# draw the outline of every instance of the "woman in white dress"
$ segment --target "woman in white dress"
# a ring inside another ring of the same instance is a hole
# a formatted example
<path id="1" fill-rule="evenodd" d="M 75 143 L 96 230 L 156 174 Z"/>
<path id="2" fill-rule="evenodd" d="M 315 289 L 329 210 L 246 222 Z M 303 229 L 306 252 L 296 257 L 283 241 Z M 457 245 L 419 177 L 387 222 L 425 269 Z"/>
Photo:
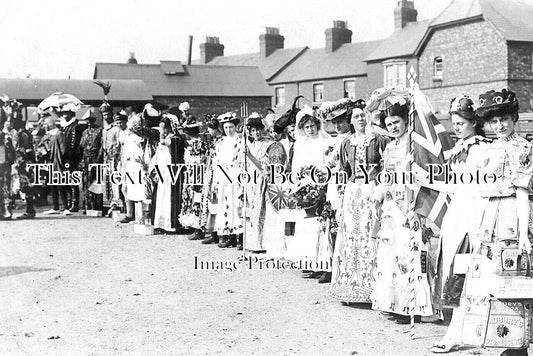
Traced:
<path id="1" fill-rule="evenodd" d="M 507 348 L 503 345 L 515 344 L 518 349 L 504 351 L 501 355 L 528 355 L 527 348 L 520 348 L 516 343 L 518 334 L 510 333 L 509 329 L 518 327 L 518 323 L 531 325 L 531 317 L 522 319 L 499 317 L 490 317 L 491 322 L 497 319 L 498 329 L 490 331 L 496 336 L 489 336 L 489 305 L 493 301 L 494 287 L 498 281 L 498 275 L 510 271 L 515 272 L 509 276 L 510 282 L 516 274 L 516 269 L 519 262 L 517 255 L 526 254 L 526 258 L 530 258 L 531 246 L 528 236 L 528 227 L 530 207 L 528 196 L 532 192 L 533 180 L 533 145 L 515 133 L 515 127 L 518 120 L 518 101 L 515 94 L 504 89 L 500 92 L 490 91 L 480 95 L 480 106 L 475 113 L 482 119 L 488 122 L 498 139 L 484 148 L 481 161 L 481 172 L 495 174 L 497 178 L 493 185 L 480 186 L 479 194 L 487 200 L 480 212 L 481 216 L 476 233 L 477 241 L 474 251 L 477 255 L 466 274 L 465 285 L 461 298 L 459 308 L 455 311 L 445 337 L 430 350 L 436 353 L 445 353 L 453 350 L 455 346 L 463 344 L 480 346 L 488 341 L 493 343 L 492 347 Z M 522 305 L 531 308 L 531 295 L 530 298 L 514 299 L 516 311 L 519 311 Z M 472 311 L 477 312 L 479 316 L 466 318 L 468 313 L 472 316 Z M 503 338 L 508 335 L 515 335 L 513 339 Z"/>
<path id="2" fill-rule="evenodd" d="M 371 297 L 373 304 L 373 308 L 393 314 L 398 323 L 408 323 L 411 312 L 418 317 L 432 315 L 431 294 L 426 272 L 427 268 L 422 259 L 422 254 L 427 254 L 427 244 L 422 238 L 420 221 L 418 215 L 412 210 L 407 194 L 407 188 L 402 179 L 388 181 L 384 180 L 375 190 L 372 197 L 376 204 L 381 204 L 380 230 L 378 234 L 380 238 L 377 255 L 377 275 L 375 285 Z M 403 95 L 397 95 L 397 100 L 388 101 L 395 104 L 388 109 L 385 123 L 388 131 L 394 136 L 394 140 L 388 143 L 383 153 L 383 170 L 399 176 L 408 171 L 409 145 L 408 123 L 409 103 L 409 98 Z M 409 302 L 414 293 L 416 297 L 413 305 Z"/>
<path id="3" fill-rule="evenodd" d="M 213 163 L 215 170 L 213 180 L 216 186 L 217 204 L 217 208 L 215 224 L 215 229 L 219 237 L 219 242 L 218 246 L 222 248 L 231 247 L 238 247 L 242 249 L 243 220 L 242 216 L 243 196 L 243 186 L 238 183 L 236 179 L 238 174 L 244 170 L 244 141 L 241 135 L 237 133 L 236 126 L 239 122 L 234 113 L 229 112 L 219 116 L 218 121 L 222 127 L 224 136 L 216 147 L 215 160 Z"/>
<path id="4" fill-rule="evenodd" d="M 305 270 L 314 271 L 307 277 L 318 278 L 325 272 L 331 271 L 330 261 L 331 251 L 328 250 L 329 246 L 328 242 L 320 238 L 320 223 L 318 217 L 312 217 L 306 218 L 306 213 L 302 210 L 296 210 L 294 218 L 295 224 L 294 236 L 287 238 L 287 246 L 286 259 L 299 263 L 301 260 Z M 330 145 L 331 136 L 325 132 L 321 121 L 315 117 L 312 108 L 305 107 L 296 114 L 296 124 L 297 130 L 296 141 L 294 145 L 294 154 L 292 164 L 292 172 L 296 173 L 300 171 L 302 167 L 309 166 L 313 166 L 324 169 L 326 162 L 326 152 Z"/>

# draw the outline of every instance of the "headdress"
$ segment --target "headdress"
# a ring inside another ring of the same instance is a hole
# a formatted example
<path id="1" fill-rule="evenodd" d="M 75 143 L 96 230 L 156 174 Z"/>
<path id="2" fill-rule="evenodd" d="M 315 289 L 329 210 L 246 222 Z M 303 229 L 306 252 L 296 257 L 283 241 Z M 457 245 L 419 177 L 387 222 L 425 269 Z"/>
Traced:
<path id="1" fill-rule="evenodd" d="M 274 126 L 274 131 L 279 134 L 283 132 L 286 127 L 296 124 L 296 115 L 300 110 L 300 109 L 296 107 L 297 101 L 298 103 L 299 98 L 303 98 L 303 96 L 297 96 L 294 100 L 291 108 L 282 115 L 275 121 Z"/>
<path id="2" fill-rule="evenodd" d="M 344 98 L 331 103 L 323 103 L 320 107 L 317 112 L 317 116 L 327 121 L 333 120 L 333 119 L 346 114 L 352 109 L 356 107 L 363 109 L 365 106 L 365 101 L 361 99 L 354 101 L 349 98 Z"/>
<path id="3" fill-rule="evenodd" d="M 219 122 L 217 118 L 216 119 L 216 115 L 208 113 L 208 114 L 205 115 L 205 121 L 204 121 L 207 127 L 214 130 L 220 130 L 219 126 Z"/>
<path id="4" fill-rule="evenodd" d="M 228 112 L 218 116 L 218 120 L 221 125 L 225 123 L 230 122 L 236 125 L 238 124 L 240 120 L 239 120 L 234 112 Z"/>
<path id="5" fill-rule="evenodd" d="M 409 105 L 410 101 L 410 94 L 408 89 L 404 87 L 398 87 L 396 88 L 378 88 L 371 94 L 370 98 L 366 103 L 366 109 L 371 112 L 378 110 L 388 112 L 391 107 L 395 106 L 402 106 Z"/>
<path id="6" fill-rule="evenodd" d="M 515 120 L 518 119 L 519 104 L 515 93 L 506 89 L 502 89 L 501 93 L 492 90 L 480 95 L 479 98 L 480 106 L 477 108 L 476 113 L 480 118 L 487 120 L 495 116 L 508 114 L 515 115 Z"/>
<path id="7" fill-rule="evenodd" d="M 124 110 L 121 110 L 120 112 L 114 115 L 114 121 L 117 122 L 126 121 L 128 120 L 128 116 L 126 114 Z"/>
<path id="8" fill-rule="evenodd" d="M 81 119 L 85 120 L 90 121 L 95 121 L 96 119 L 96 115 L 94 114 L 94 110 L 92 107 L 88 109 Z"/>
<path id="9" fill-rule="evenodd" d="M 303 129 L 303 125 L 310 119 L 314 119 L 315 120 L 320 124 L 320 119 L 316 118 L 315 113 L 315 111 L 310 106 L 306 105 L 296 114 L 296 124 L 299 129 Z"/>
<path id="10" fill-rule="evenodd" d="M 151 103 L 147 103 L 144 108 L 143 113 L 142 111 L 142 116 L 144 120 L 144 124 L 148 127 L 151 127 L 158 126 L 160 119 L 161 116 L 159 111 L 155 109 Z"/>
<path id="11" fill-rule="evenodd" d="M 256 112 L 253 112 L 246 120 L 246 125 L 248 129 L 255 128 L 261 130 L 265 128 L 262 117 Z"/>
<path id="12" fill-rule="evenodd" d="M 108 103 L 110 102 L 104 101 L 102 105 L 99 108 L 100 113 L 113 113 L 113 107 Z"/>
<path id="13" fill-rule="evenodd" d="M 182 103 L 178 106 L 179 110 L 183 112 L 183 111 L 190 110 L 190 106 L 188 102 L 184 102 Z"/>
<path id="14" fill-rule="evenodd" d="M 455 113 L 471 121 L 475 116 L 475 112 L 477 107 L 472 98 L 468 96 L 464 95 L 465 96 L 454 98 L 452 99 L 450 105 L 450 115 Z"/>

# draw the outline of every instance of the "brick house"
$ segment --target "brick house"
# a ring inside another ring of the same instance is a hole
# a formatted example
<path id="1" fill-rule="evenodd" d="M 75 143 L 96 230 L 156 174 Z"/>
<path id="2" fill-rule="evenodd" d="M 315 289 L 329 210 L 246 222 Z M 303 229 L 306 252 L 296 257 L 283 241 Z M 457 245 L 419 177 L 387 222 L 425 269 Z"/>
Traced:
<path id="1" fill-rule="evenodd" d="M 301 103 L 316 103 L 334 100 L 348 96 L 367 97 L 373 89 L 385 86 L 408 85 L 407 76 L 411 67 L 417 71 L 420 86 L 429 97 L 437 112 L 447 112 L 450 98 L 465 93 L 475 96 L 487 90 L 508 87 L 518 93 L 521 104 L 521 111 L 533 111 L 533 25 L 530 21 L 533 16 L 533 7 L 522 0 L 453 0 L 436 18 L 418 21 L 414 0 L 397 0 L 394 12 L 394 32 L 387 38 L 377 41 L 351 43 L 352 34 L 345 21 L 334 21 L 333 27 L 325 30 L 325 47 L 320 49 L 305 48 L 283 49 L 283 38 L 277 29 L 267 28 L 267 32 L 260 36 L 260 53 L 226 57 L 216 56 L 205 62 L 214 65 L 237 65 L 245 63 L 265 68 L 270 63 L 278 69 L 262 75 L 270 88 L 272 103 L 278 113 L 285 111 L 296 95 L 303 95 L 306 99 Z M 284 64 L 277 61 L 282 53 L 286 55 Z"/>
<path id="2" fill-rule="evenodd" d="M 533 7 L 516 0 L 499 1 L 495 0 L 453 0 L 445 10 L 432 21 L 424 37 L 417 48 L 416 54 L 419 58 L 419 82 L 422 90 L 429 96 L 436 111 L 444 112 L 448 110 L 449 100 L 453 97 L 463 93 L 477 95 L 491 89 L 499 90 L 506 87 L 516 92 L 519 98 L 521 112 L 528 112 L 533 110 L 533 25 L 530 21 L 533 17 Z"/>
<path id="3" fill-rule="evenodd" d="M 138 80 L 143 81 L 155 101 L 170 106 L 176 106 L 185 101 L 189 102 L 192 114 L 200 118 L 207 113 L 214 113 L 219 114 L 230 110 L 242 115 L 256 111 L 264 113 L 270 107 L 271 99 L 271 93 L 257 66 L 241 65 L 236 66 L 218 65 L 191 65 L 183 64 L 179 61 L 162 61 L 158 64 L 139 64 L 133 57 L 126 63 L 96 63 L 93 78 L 103 80 L 115 79 L 128 80 Z M 202 55 L 204 59 L 217 53 L 223 52 L 223 46 L 218 43 L 218 38 L 211 37 L 206 43 L 201 45 Z"/>

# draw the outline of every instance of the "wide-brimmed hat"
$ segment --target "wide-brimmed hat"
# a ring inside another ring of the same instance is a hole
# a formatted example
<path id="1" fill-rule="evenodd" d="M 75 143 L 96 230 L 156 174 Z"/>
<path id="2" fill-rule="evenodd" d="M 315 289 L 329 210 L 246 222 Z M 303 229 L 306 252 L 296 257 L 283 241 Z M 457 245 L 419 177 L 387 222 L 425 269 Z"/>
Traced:
<path id="1" fill-rule="evenodd" d="M 519 108 L 519 104 L 515 93 L 506 89 L 502 89 L 501 92 L 490 90 L 479 96 L 479 100 L 480 106 L 477 108 L 476 113 L 480 118 L 487 120 L 495 116 L 508 114 L 515 115 L 518 113 Z"/>
<path id="2" fill-rule="evenodd" d="M 217 119 L 218 119 L 220 125 L 230 122 L 236 125 L 241 121 L 239 120 L 234 112 L 226 112 L 226 113 L 219 115 Z"/>
<path id="3" fill-rule="evenodd" d="M 218 130 L 220 129 L 219 124 L 219 122 L 216 115 L 214 114 L 209 113 L 205 115 L 205 120 L 204 118 L 205 125 L 209 128 L 214 130 Z"/>

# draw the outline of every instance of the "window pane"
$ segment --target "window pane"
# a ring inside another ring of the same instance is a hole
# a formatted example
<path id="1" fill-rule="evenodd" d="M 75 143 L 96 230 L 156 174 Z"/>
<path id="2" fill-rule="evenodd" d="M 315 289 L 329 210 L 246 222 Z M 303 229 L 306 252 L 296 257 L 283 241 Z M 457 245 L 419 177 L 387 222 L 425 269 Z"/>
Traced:
<path id="1" fill-rule="evenodd" d="M 284 87 L 280 87 L 275 89 L 275 100 L 276 106 L 284 106 L 285 104 L 285 89 Z"/>
<path id="2" fill-rule="evenodd" d="M 347 98 L 354 98 L 355 96 L 355 81 L 351 80 L 347 81 L 344 81 L 344 97 Z"/>
<path id="3" fill-rule="evenodd" d="M 322 101 L 323 99 L 323 84 L 314 84 L 313 87 L 313 94 L 314 102 Z"/>
<path id="4" fill-rule="evenodd" d="M 442 58 L 440 57 L 436 57 L 434 60 L 434 77 L 441 78 L 442 78 L 443 72 Z"/>

